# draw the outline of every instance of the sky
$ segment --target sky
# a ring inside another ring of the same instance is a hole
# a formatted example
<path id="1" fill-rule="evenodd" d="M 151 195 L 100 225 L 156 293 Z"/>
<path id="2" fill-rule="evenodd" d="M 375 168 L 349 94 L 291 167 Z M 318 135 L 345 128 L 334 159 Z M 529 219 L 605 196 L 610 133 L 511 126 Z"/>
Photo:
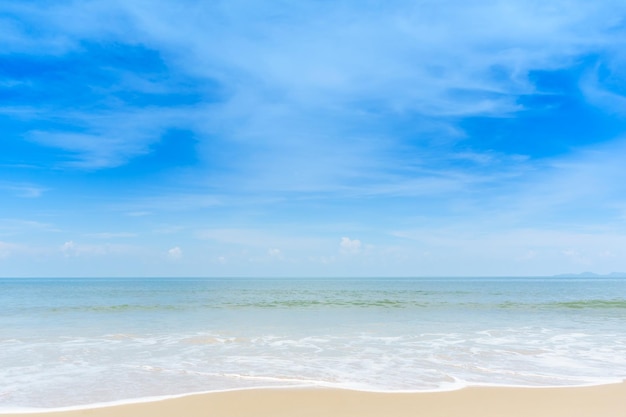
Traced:
<path id="1" fill-rule="evenodd" d="M 0 277 L 237 276 L 507 276 L 626 271 L 626 1 L 548 0 L 412 0 L 176 1 L 154 0 L 1 1 L 0 7 Z"/>

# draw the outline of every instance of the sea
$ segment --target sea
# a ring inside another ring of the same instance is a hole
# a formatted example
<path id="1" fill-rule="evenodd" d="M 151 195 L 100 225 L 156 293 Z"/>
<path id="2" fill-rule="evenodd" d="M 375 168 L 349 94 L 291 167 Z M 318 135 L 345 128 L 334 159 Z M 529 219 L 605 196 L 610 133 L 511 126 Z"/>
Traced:
<path id="1" fill-rule="evenodd" d="M 139 401 L 193 393 L 267 387 L 325 387 L 383 392 L 411 392 L 453 390 L 469 386 L 513 386 L 536 387 L 577 386 L 620 382 L 626 378 L 626 278 L 505 277 L 429 278 L 311 278 L 94 278 L 0 279 L 0 412 L 29 411 Z"/>

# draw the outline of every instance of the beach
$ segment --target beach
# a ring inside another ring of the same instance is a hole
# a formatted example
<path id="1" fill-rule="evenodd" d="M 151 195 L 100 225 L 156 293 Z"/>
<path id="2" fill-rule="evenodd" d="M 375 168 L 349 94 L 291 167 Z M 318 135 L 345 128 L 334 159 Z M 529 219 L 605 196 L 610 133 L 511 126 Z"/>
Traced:
<path id="1" fill-rule="evenodd" d="M 626 417 L 626 0 L 384 1 L 0 0 L 0 375 L 0 417 L 346 417 Z"/>
<path id="2" fill-rule="evenodd" d="M 62 411 L 71 415 L 209 415 L 213 416 L 376 415 L 418 415 L 437 416 L 619 416 L 626 397 L 623 381 L 626 377 L 626 279 L 486 278 L 266 279 L 0 279 L 2 313 L 0 319 L 0 414 Z"/>
<path id="3" fill-rule="evenodd" d="M 408 417 L 421 416 L 440 417 L 626 417 L 626 383 L 586 387 L 548 388 L 477 387 L 445 392 L 419 393 L 382 393 L 332 389 L 256 389 L 200 394 L 154 401 L 101 407 L 27 414 L 31 417 L 75 417 L 82 416 L 105 417 L 133 416 L 138 417 L 205 417 L 316 417 L 320 416 L 335 417 L 377 417 L 381 416 Z M 17 417 L 25 414 L 3 414 L 7 417 Z"/>

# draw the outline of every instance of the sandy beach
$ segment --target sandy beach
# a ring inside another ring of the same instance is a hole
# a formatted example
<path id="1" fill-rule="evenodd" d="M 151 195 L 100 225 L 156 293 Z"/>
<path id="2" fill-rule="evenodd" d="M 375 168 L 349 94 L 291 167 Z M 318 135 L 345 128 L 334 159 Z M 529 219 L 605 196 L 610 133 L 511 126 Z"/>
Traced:
<path id="1" fill-rule="evenodd" d="M 295 416 L 558 417 L 626 417 L 626 359 L 623 352 L 626 341 L 626 281 L 587 279 L 568 281 L 548 278 L 400 279 L 375 279 L 355 280 L 167 279 L 35 280 L 4 282 L 7 291 L 0 293 L 2 339 L 0 343 L 0 414 L 27 412 L 54 417 L 101 416 L 210 416 L 291 417 Z"/>
<path id="2" fill-rule="evenodd" d="M 473 417 L 626 417 L 626 383 L 584 387 L 552 388 L 508 388 L 480 387 L 444 392 L 420 393 L 380 393 L 330 389 L 257 389 L 201 394 L 155 401 L 77 410 L 26 414 L 30 416 L 65 417 L 91 416 L 98 417 L 128 416 L 147 417 L 203 417 L 297 417 L 313 416 L 345 417 L 349 416 L 370 417 L 388 416 Z M 7 417 L 25 416 L 25 414 L 2 414 Z"/>

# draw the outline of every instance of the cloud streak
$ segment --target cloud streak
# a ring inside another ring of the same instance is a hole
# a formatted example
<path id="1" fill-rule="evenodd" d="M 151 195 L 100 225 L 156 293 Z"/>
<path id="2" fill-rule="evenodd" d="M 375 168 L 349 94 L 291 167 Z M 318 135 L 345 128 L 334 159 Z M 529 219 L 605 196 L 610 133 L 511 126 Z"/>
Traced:
<path id="1" fill-rule="evenodd" d="M 0 182 L 0 190 L 5 190 L 12 193 L 21 198 L 36 198 L 41 197 L 44 192 L 48 191 L 46 188 L 32 184 L 22 183 Z"/>
<path id="2" fill-rule="evenodd" d="M 556 1 L 542 6 L 535 2 L 441 3 L 396 1 L 370 8 L 355 8 L 353 2 L 284 4 L 279 8 L 265 4 L 252 7 L 244 2 L 190 4 L 161 2 L 107 3 L 96 1 L 87 3 L 59 5 L 44 12 L 28 7 L 12 7 L 12 13 L 36 23 L 47 18 L 46 30 L 65 40 L 70 50 L 81 50 L 81 42 L 95 40 L 141 42 L 158 53 L 164 65 L 179 74 L 194 78 L 197 91 L 210 91 L 200 103 L 183 110 L 175 104 L 159 109 L 139 110 L 130 103 L 110 104 L 108 112 L 100 116 L 79 112 L 68 119 L 69 125 L 85 126 L 84 132 L 32 131 L 31 140 L 70 152 L 75 158 L 68 163 L 74 167 L 98 169 L 122 165 L 134 156 L 147 152 L 166 128 L 182 124 L 191 125 L 204 144 L 205 159 L 217 164 L 210 154 L 213 140 L 222 141 L 221 148 L 229 157 L 228 144 L 236 143 L 238 158 L 228 163 L 239 174 L 238 181 L 253 173 L 257 181 L 250 186 L 309 189 L 316 182 L 320 188 L 338 182 L 344 184 L 368 169 L 380 170 L 389 165 L 385 152 L 410 139 L 393 131 L 407 122 L 417 125 L 437 120 L 453 129 L 456 118 L 472 116 L 504 116 L 525 111 L 518 101 L 521 96 L 541 92 L 528 76 L 533 72 L 562 69 L 581 57 L 596 52 L 620 54 L 614 44 L 615 32 L 621 30 L 615 17 L 623 7 L 614 1 L 592 5 L 584 2 Z M 167 79 L 161 81 L 137 80 L 131 91 L 141 83 L 168 90 L 174 87 Z M 91 17 L 100 12 L 117 17 L 112 25 L 104 25 Z M 441 140 L 459 140 L 440 129 L 433 133 Z M 116 86 L 109 86 L 103 98 L 113 99 Z M 412 150 L 418 152 L 429 135 L 423 135 Z M 319 160 L 323 170 L 307 163 L 312 158 Z M 206 87 L 218 83 L 221 93 Z M 25 51 L 31 51 L 29 42 L 24 42 Z M 22 38 L 33 36 L 20 31 Z M 376 122 L 384 114 L 384 124 Z M 343 153 L 341 163 L 335 158 Z"/>

